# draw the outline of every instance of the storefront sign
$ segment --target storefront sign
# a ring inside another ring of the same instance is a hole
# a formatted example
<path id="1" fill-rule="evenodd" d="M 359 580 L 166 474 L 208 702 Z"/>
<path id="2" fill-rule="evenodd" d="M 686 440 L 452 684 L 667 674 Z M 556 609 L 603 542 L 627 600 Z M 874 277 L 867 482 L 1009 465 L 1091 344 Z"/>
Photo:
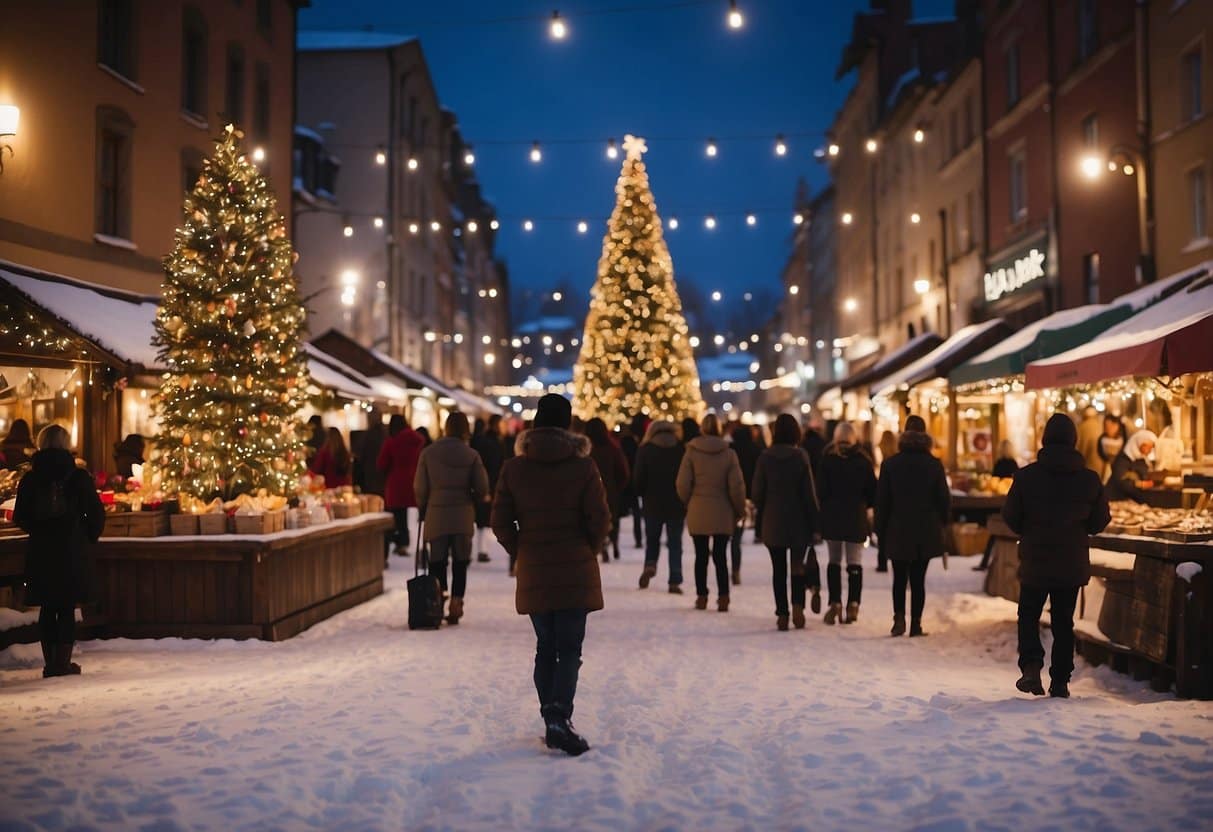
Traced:
<path id="1" fill-rule="evenodd" d="M 1024 255 L 1014 260 L 1006 266 L 984 273 L 984 290 L 986 302 L 991 303 L 1009 294 L 1017 291 L 1027 285 L 1045 277 L 1045 254 L 1039 249 L 1034 247 Z"/>

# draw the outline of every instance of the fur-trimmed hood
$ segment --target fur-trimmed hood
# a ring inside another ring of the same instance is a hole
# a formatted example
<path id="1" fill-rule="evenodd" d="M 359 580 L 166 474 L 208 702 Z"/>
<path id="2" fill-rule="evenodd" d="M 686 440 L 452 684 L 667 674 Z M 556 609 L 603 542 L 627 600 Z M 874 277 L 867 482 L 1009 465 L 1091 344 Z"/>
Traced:
<path id="1" fill-rule="evenodd" d="M 651 423 L 645 434 L 642 444 L 651 444 L 661 447 L 667 448 L 676 446 L 679 442 L 677 428 L 672 421 L 658 420 Z"/>
<path id="2" fill-rule="evenodd" d="M 520 433 L 515 444 L 515 454 L 539 462 L 558 462 L 573 457 L 589 457 L 591 450 L 591 443 L 588 437 L 560 428 L 534 428 Z"/>
<path id="3" fill-rule="evenodd" d="M 930 453 L 933 447 L 933 438 L 928 434 L 923 432 L 913 431 L 904 431 L 899 438 L 898 445 L 900 452 L 913 452 Z"/>
<path id="4" fill-rule="evenodd" d="M 731 447 L 722 437 L 714 436 L 701 435 L 696 437 L 687 443 L 688 450 L 692 450 L 706 454 L 719 454 L 731 449 Z"/>

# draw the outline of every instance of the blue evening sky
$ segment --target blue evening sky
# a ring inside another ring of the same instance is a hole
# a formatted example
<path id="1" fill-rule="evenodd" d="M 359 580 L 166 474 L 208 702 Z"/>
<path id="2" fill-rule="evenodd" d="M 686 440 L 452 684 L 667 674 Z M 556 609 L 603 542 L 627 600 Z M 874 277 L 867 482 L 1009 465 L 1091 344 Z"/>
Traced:
<path id="1" fill-rule="evenodd" d="M 812 157 L 854 77 L 835 82 L 834 73 L 855 12 L 868 6 L 863 0 L 738 0 L 747 22 L 739 32 L 725 27 L 728 0 L 715 0 L 671 9 L 672 0 L 446 0 L 425 3 L 390 0 L 314 0 L 299 16 L 300 28 L 356 29 L 365 26 L 419 36 L 442 103 L 457 114 L 463 134 L 474 144 L 480 181 L 503 219 L 497 243 L 516 289 L 548 289 L 563 280 L 587 291 L 594 280 L 604 224 L 613 206 L 619 163 L 605 159 L 606 139 L 631 132 L 648 138 L 647 164 L 660 215 L 679 217 L 680 229 L 666 232 L 679 283 L 695 282 L 705 294 L 720 288 L 728 299 L 754 287 L 776 290 L 791 231 L 795 183 L 803 175 L 816 190 L 827 182 L 826 170 Z M 569 37 L 560 43 L 549 39 L 545 22 L 466 23 L 493 18 L 551 14 L 555 6 L 569 22 Z M 916 16 L 950 15 L 952 0 L 918 0 Z M 789 153 L 781 159 L 772 151 L 776 133 L 787 134 Z M 705 158 L 708 136 L 720 137 L 718 157 Z M 528 161 L 531 140 L 542 143 L 543 162 Z M 578 14 L 639 6 L 643 11 L 582 15 Z M 576 221 L 590 219 L 591 233 L 578 235 Z M 759 214 L 755 228 L 744 224 L 745 211 Z M 592 144 L 556 144 L 559 139 L 593 139 Z M 715 231 L 703 228 L 708 213 L 718 217 Z M 523 232 L 522 219 L 535 217 L 535 231 Z M 751 135 L 758 140 L 730 141 L 725 137 Z M 523 144 L 490 144 L 513 139 Z"/>

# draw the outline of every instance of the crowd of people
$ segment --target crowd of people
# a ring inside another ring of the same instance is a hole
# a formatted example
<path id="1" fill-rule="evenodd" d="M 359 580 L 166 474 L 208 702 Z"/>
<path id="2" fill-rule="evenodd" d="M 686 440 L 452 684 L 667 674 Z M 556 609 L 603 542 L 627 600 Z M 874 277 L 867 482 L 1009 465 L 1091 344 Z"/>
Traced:
<path id="1" fill-rule="evenodd" d="M 707 610 L 714 587 L 718 612 L 730 610 L 730 588 L 741 582 L 741 537 L 748 529 L 769 550 L 776 630 L 805 629 L 807 613 L 822 614 L 820 546 L 826 555 L 825 626 L 852 624 L 860 618 L 866 545 L 877 542 L 879 570 L 892 563 L 892 636 L 922 637 L 928 564 L 945 553 L 951 490 L 922 417 L 907 415 L 900 436 L 886 431 L 874 450 L 848 421 L 830 426 L 781 414 L 768 432 L 709 414 L 698 421 L 634 418 L 614 433 L 602 419 L 579 422 L 562 396 L 542 397 L 532 423 L 516 435 L 499 416 L 471 423 L 464 413 L 451 412 L 437 441 L 398 414 L 371 416 L 369 428 L 350 438 L 316 418 L 310 422 L 309 470 L 330 486 L 352 484 L 383 497 L 396 522 L 384 543 L 384 555 L 410 556 L 410 511 L 418 521 L 415 553 L 440 581 L 449 625 L 464 617 L 470 563 L 489 561 L 487 537 L 489 529 L 509 555 L 509 573 L 516 578 L 516 612 L 530 616 L 537 640 L 534 679 L 549 746 L 578 755 L 589 748 L 570 723 L 588 613 L 604 607 L 599 564 L 619 560 L 619 527 L 631 515 L 633 542 L 645 552 L 639 587 L 646 590 L 659 573 L 664 536 L 669 594 L 683 595 L 683 530 L 693 541 L 694 610 Z M 1054 639 L 1049 693 L 1064 698 L 1073 666 L 1073 614 L 1078 590 L 1090 577 L 1087 539 L 1109 523 L 1108 498 L 1138 498 L 1148 486 L 1148 458 L 1158 438 L 1144 429 L 1126 437 L 1122 423 L 1091 412 L 1079 423 L 1060 413 L 1049 419 L 1036 461 L 1022 469 L 1007 445 L 998 449 L 999 474 L 1014 477 L 1003 516 L 1020 537 L 1022 595 L 1019 604 L 1020 691 L 1044 695 L 1039 618 L 1050 601 Z M 87 597 L 87 545 L 98 537 L 104 517 L 90 478 L 74 465 L 64 429 L 53 426 L 39 433 L 32 472 L 21 481 L 14 521 L 30 532 L 30 597 L 41 598 L 46 676 L 79 673 L 72 656 L 74 605 Z M 144 448 L 128 437 L 114 452 L 141 461 Z"/>

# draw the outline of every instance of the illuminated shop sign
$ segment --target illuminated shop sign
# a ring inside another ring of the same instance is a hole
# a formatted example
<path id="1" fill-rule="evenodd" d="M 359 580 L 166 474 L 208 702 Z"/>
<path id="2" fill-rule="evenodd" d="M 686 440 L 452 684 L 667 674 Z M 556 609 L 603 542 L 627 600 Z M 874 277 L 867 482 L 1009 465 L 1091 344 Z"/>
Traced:
<path id="1" fill-rule="evenodd" d="M 1045 277 L 1045 269 L 1046 255 L 1035 246 L 1022 256 L 1015 259 L 1007 265 L 984 273 L 984 290 L 986 302 L 991 303 L 1028 285 Z"/>

